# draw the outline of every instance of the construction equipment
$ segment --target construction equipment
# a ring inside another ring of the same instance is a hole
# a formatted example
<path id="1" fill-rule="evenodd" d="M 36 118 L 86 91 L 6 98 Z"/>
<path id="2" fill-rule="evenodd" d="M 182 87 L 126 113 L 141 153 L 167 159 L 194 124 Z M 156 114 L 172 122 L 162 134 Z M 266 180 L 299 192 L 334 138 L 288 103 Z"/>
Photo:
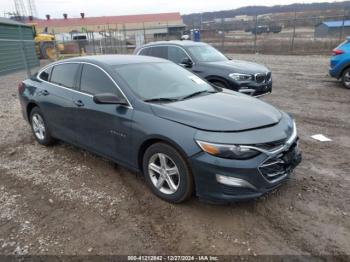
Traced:
<path id="1" fill-rule="evenodd" d="M 63 49 L 63 45 L 56 45 L 55 36 L 46 32 L 41 33 L 37 33 L 36 25 L 38 24 L 34 23 L 27 24 L 32 26 L 34 39 L 35 43 L 36 53 L 38 58 L 45 59 L 57 59 L 57 50 L 62 51 Z M 23 0 L 14 0 L 16 11 L 16 16 L 20 18 L 26 17 L 29 13 L 29 19 L 32 20 L 37 16 L 36 5 L 34 0 L 27 0 L 27 8 Z"/>
<path id="2" fill-rule="evenodd" d="M 64 48 L 62 44 L 56 44 L 55 40 L 55 36 L 51 34 L 45 32 L 41 33 L 37 33 L 36 25 L 37 24 L 34 23 L 30 24 L 32 26 L 35 44 L 37 56 L 42 59 L 49 59 L 53 60 L 57 58 L 58 57 L 57 53 L 59 53 L 56 51 L 63 51 Z"/>

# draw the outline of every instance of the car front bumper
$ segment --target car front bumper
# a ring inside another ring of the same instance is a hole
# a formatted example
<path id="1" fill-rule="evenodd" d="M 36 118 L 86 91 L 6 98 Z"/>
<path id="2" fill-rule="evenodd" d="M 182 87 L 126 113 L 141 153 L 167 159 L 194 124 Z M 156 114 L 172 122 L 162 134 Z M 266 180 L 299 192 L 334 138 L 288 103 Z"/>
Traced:
<path id="1" fill-rule="evenodd" d="M 253 96 L 260 96 L 268 94 L 272 92 L 272 80 L 270 80 L 270 81 L 262 83 L 251 82 L 245 83 L 238 83 L 240 84 L 235 83 L 231 86 L 233 86 L 232 89 L 241 93 L 242 93 Z"/>
<path id="2" fill-rule="evenodd" d="M 238 160 L 224 159 L 213 156 L 206 153 L 202 152 L 194 156 L 190 160 L 195 179 L 197 196 L 201 199 L 211 202 L 233 202 L 257 198 L 279 186 L 290 177 L 294 168 L 301 162 L 301 154 L 298 148 L 297 140 L 287 149 L 273 156 L 268 156 L 263 153 L 252 159 L 244 160 Z"/>

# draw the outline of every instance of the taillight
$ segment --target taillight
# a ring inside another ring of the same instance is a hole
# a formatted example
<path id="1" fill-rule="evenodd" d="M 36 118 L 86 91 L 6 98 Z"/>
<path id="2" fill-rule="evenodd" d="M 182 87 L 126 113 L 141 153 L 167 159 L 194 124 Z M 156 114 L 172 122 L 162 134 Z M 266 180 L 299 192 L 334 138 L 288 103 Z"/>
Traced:
<path id="1" fill-rule="evenodd" d="M 24 85 L 23 82 L 20 82 L 18 85 L 18 92 L 21 93 L 22 93 L 23 89 L 24 89 Z"/>
<path id="2" fill-rule="evenodd" d="M 339 55 L 344 53 L 344 51 L 339 49 L 335 49 L 332 51 L 332 55 L 334 56 Z"/>

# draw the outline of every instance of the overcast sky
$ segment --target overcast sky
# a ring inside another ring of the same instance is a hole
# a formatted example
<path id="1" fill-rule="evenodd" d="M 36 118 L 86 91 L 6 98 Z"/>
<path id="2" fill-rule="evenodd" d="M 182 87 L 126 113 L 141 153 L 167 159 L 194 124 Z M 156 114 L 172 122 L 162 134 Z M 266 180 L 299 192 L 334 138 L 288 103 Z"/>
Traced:
<path id="1" fill-rule="evenodd" d="M 302 1 L 294 0 L 242 0 L 238 1 L 232 0 L 122 0 L 33 0 L 35 1 L 39 17 L 45 17 L 45 14 L 49 14 L 53 17 L 57 17 L 61 18 L 63 13 L 68 13 L 68 17 L 79 17 L 80 12 L 84 12 L 88 16 L 121 15 L 148 13 L 171 12 L 179 12 L 182 14 L 186 14 L 195 12 L 214 11 L 233 9 L 244 6 L 253 5 L 269 5 L 267 6 L 289 4 L 297 2 L 301 3 L 322 2 L 331 2 L 326 0 L 308 0 Z M 0 0 L 0 16 L 3 16 L 4 12 L 15 11 L 14 0 Z M 27 5 L 27 0 L 22 1 Z"/>

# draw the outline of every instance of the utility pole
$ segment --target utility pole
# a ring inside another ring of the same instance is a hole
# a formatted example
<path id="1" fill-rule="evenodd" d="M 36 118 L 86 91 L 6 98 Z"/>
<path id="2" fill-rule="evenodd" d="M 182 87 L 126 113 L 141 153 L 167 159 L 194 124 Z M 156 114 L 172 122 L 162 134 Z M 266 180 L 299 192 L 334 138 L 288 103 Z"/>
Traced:
<path id="1" fill-rule="evenodd" d="M 31 15 L 33 17 L 37 17 L 38 15 L 36 6 L 35 1 L 36 0 L 27 0 L 27 2 L 29 10 L 29 15 Z"/>
<path id="2" fill-rule="evenodd" d="M 221 29 L 222 37 L 221 41 L 222 39 L 221 44 L 221 51 L 224 52 L 224 48 L 225 36 L 224 19 L 224 17 L 222 17 L 221 20 Z"/>
<path id="3" fill-rule="evenodd" d="M 254 37 L 254 53 L 257 53 L 257 36 L 258 20 L 258 16 L 256 12 L 255 17 L 255 22 Z"/>
<path id="4" fill-rule="evenodd" d="M 294 13 L 293 27 L 293 31 L 291 43 L 291 52 L 293 52 L 294 48 L 295 30 L 296 32 L 296 18 L 297 14 L 296 9 Z"/>

